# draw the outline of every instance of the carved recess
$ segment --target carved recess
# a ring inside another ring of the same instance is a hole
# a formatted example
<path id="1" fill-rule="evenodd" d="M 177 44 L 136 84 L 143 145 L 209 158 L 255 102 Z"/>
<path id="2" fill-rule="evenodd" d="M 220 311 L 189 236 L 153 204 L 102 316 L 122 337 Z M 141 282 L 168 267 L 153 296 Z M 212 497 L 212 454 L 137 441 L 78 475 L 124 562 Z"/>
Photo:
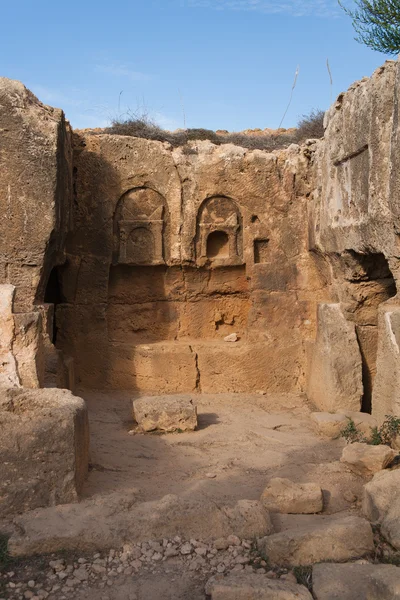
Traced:
<path id="1" fill-rule="evenodd" d="M 118 204 L 114 219 L 114 263 L 136 265 L 159 265 L 165 263 L 165 245 L 166 213 L 165 200 L 158 192 L 146 187 L 131 190 L 124 194 Z"/>
<path id="2" fill-rule="evenodd" d="M 242 223 L 240 211 L 235 202 L 230 198 L 223 196 L 214 196 L 204 201 L 199 210 L 197 222 L 196 257 L 196 261 L 199 266 L 207 264 L 218 266 L 243 264 Z"/>

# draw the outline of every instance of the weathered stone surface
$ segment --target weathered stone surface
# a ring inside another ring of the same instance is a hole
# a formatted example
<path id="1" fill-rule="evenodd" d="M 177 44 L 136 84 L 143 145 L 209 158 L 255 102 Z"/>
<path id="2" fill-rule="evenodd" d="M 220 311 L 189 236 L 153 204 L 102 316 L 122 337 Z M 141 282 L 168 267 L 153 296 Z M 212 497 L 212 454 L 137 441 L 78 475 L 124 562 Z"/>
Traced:
<path id="1" fill-rule="evenodd" d="M 210 596 L 212 600 L 313 600 L 310 592 L 303 586 L 282 580 L 272 580 L 262 574 L 240 573 L 235 574 L 231 573 L 226 577 L 220 577 L 216 576 L 210 579 L 206 585 L 206 594 Z"/>
<path id="2" fill-rule="evenodd" d="M 272 478 L 259 499 L 268 511 L 272 512 L 285 513 L 304 513 L 309 514 L 321 512 L 323 508 L 323 497 L 321 487 L 314 483 L 295 483 L 288 479 L 278 478 Z"/>
<path id="3" fill-rule="evenodd" d="M 184 431 L 193 431 L 197 425 L 197 412 L 195 400 L 193 396 L 183 395 L 177 395 L 167 396 L 149 396 L 133 400 L 133 416 L 140 430 L 147 432 L 156 430 L 170 432 L 179 430 Z"/>
<path id="4" fill-rule="evenodd" d="M 233 533 L 247 539 L 267 535 L 273 530 L 268 512 L 258 502 L 242 500 L 233 507 L 218 507 L 215 503 L 206 500 L 197 502 L 171 495 L 155 501 L 139 503 L 137 490 L 133 490 L 94 497 L 77 504 L 68 504 L 51 508 L 35 510 L 20 517 L 16 520 L 18 531 L 9 541 L 9 550 L 14 555 L 28 555 L 61 550 L 88 551 L 119 546 L 125 541 L 136 542 L 145 540 L 166 538 L 181 535 L 187 538 L 213 539 L 228 536 Z"/>
<path id="5" fill-rule="evenodd" d="M 34 95 L 19 82 L 0 77 L 0 129 L 2 133 L 0 141 L 0 211 L 5 216 L 0 225 L 0 265 L 8 265 L 4 273 L 0 267 L 0 283 L 9 283 L 16 286 L 15 299 L 16 312 L 31 312 L 35 303 L 43 301 L 46 284 L 52 267 L 63 260 L 62 255 L 66 234 L 69 228 L 72 193 L 72 158 L 71 133 L 62 111 L 41 104 Z"/>
<path id="6" fill-rule="evenodd" d="M 382 521 L 393 504 L 400 504 L 400 469 L 389 470 L 376 473 L 371 481 L 364 486 L 364 491 L 362 505 L 364 515 L 372 522 L 382 522 Z"/>
<path id="7" fill-rule="evenodd" d="M 327 411 L 336 411 L 343 409 L 356 411 L 360 409 L 363 390 L 362 379 L 361 356 L 356 336 L 354 325 L 346 320 L 339 304 L 320 304 L 318 308 L 317 329 L 317 335 L 311 361 L 307 390 L 308 396 L 317 408 Z"/>
<path id="8" fill-rule="evenodd" d="M 396 451 L 385 445 L 371 445 L 364 443 L 355 442 L 347 445 L 343 450 L 340 461 L 348 466 L 352 470 L 362 475 L 370 475 L 382 470 L 389 464 L 392 462 L 393 458 L 397 455 Z"/>
<path id="9" fill-rule="evenodd" d="M 301 525 L 296 529 L 284 531 L 269 536 L 259 540 L 259 547 L 268 557 L 272 564 L 285 566 L 308 565 L 325 561 L 345 561 L 363 556 L 373 550 L 373 536 L 371 526 L 365 519 L 349 516 L 340 517 L 332 516 L 314 516 L 313 522 Z"/>
<path id="10" fill-rule="evenodd" d="M 0 394 L 0 516 L 19 513 L 39 507 L 77 501 L 87 474 L 88 467 L 89 435 L 87 411 L 84 401 L 65 390 L 50 389 L 30 390 L 19 388 L 8 389 L 2 388 Z"/>
<path id="11" fill-rule="evenodd" d="M 381 524 L 381 532 L 383 536 L 387 539 L 392 546 L 399 550 L 400 550 L 400 503 L 398 499 L 392 503 L 388 511 L 384 517 Z"/>
<path id="12" fill-rule="evenodd" d="M 334 439 L 338 438 L 342 430 L 346 427 L 348 420 L 345 415 L 346 414 L 340 413 L 318 412 L 314 412 L 310 415 L 312 420 L 315 424 L 316 428 L 321 435 Z"/>
<path id="13" fill-rule="evenodd" d="M 400 415 L 400 403 L 398 391 L 400 383 L 400 307 L 392 304 L 386 304 L 380 307 L 379 314 L 379 329 L 377 363 L 377 373 L 373 392 L 372 405 L 373 414 L 379 423 L 383 422 L 387 414 L 391 414 Z"/>
<path id="14" fill-rule="evenodd" d="M 15 291 L 15 287 L 7 284 L 0 285 L 0 359 L 1 363 L 0 378 L 1 385 L 6 386 L 20 386 L 20 381 L 17 370 L 17 365 L 15 357 L 13 353 L 14 327 L 13 310 L 13 306 Z"/>
<path id="15" fill-rule="evenodd" d="M 313 587 L 313 592 L 316 600 L 365 600 L 370 597 L 368 594 L 376 581 L 384 581 L 394 579 L 399 581 L 400 575 L 400 569 L 394 565 L 364 564 L 327 564 L 314 564 L 312 573 Z M 370 596 L 373 600 L 380 598 L 388 600 L 393 597 L 387 594 L 382 596 Z"/>
<path id="16" fill-rule="evenodd" d="M 392 567 L 391 570 L 387 569 L 377 569 L 371 576 L 368 582 L 368 586 L 366 600 L 400 600 L 400 569 L 397 567 Z"/>
<path id="17" fill-rule="evenodd" d="M 316 428 L 321 435 L 334 439 L 340 437 L 342 430 L 345 429 L 350 419 L 353 421 L 358 431 L 364 435 L 368 440 L 371 436 L 372 428 L 376 427 L 377 425 L 376 419 L 367 413 L 348 411 L 343 412 L 332 413 L 328 412 L 315 412 L 311 414 L 311 419 L 315 424 Z"/>
<path id="18" fill-rule="evenodd" d="M 19 313 L 14 315 L 14 332 L 13 351 L 17 366 L 18 377 L 22 387 L 31 388 L 38 388 L 43 387 L 45 376 L 45 355 L 43 339 L 42 322 L 42 316 L 40 312 L 32 312 L 30 313 Z"/>

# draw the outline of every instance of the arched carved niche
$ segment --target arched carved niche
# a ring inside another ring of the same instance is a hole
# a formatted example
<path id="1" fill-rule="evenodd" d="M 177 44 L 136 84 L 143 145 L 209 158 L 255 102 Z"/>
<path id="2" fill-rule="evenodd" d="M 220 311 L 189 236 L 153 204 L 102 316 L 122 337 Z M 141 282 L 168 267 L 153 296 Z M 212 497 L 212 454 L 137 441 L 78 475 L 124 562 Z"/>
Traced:
<path id="1" fill-rule="evenodd" d="M 155 265 L 164 264 L 166 258 L 165 253 L 166 237 L 168 225 L 168 216 L 165 200 L 162 195 L 150 188 L 143 187 L 130 190 L 123 195 L 118 203 L 114 217 L 114 263 L 137 265 Z"/>
<path id="2" fill-rule="evenodd" d="M 223 196 L 215 196 L 205 200 L 198 211 L 196 242 L 196 263 L 201 266 L 208 263 L 211 265 L 234 265 L 243 264 L 242 218 L 240 211 L 236 203 L 230 198 Z"/>

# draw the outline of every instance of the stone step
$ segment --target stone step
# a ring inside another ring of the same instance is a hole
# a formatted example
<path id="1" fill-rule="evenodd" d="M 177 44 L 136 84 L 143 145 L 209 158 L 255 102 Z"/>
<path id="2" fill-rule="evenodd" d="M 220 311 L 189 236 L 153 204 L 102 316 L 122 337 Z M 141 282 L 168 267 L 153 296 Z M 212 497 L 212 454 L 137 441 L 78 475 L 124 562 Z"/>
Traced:
<path id="1" fill-rule="evenodd" d="M 313 592 L 316 600 L 365 600 L 368 598 L 375 599 L 376 595 L 372 595 L 377 580 L 391 581 L 396 583 L 400 591 L 400 569 L 394 565 L 378 564 L 361 564 L 352 563 L 348 564 L 319 564 L 314 566 L 312 574 L 313 586 Z M 387 600 L 391 600 L 400 596 L 395 596 L 387 595 L 378 597 Z"/>
<path id="2" fill-rule="evenodd" d="M 300 527 L 282 531 L 259 540 L 259 549 L 268 559 L 272 565 L 288 566 L 307 565 L 325 561 L 346 561 L 364 556 L 373 550 L 374 546 L 372 529 L 368 521 L 362 518 L 353 516 L 322 516 L 316 515 L 311 518 L 305 519 L 299 519 Z"/>

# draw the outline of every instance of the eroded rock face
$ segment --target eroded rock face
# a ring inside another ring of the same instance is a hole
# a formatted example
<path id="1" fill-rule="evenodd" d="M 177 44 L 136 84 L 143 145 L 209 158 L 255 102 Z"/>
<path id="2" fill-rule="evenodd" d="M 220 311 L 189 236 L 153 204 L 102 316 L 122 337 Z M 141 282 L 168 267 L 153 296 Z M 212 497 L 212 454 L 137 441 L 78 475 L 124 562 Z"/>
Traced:
<path id="1" fill-rule="evenodd" d="M 39 102 L 36 97 L 19 82 L 0 77 L 0 129 L 2 133 L 0 141 L 0 211 L 5 216 L 0 225 L 0 283 L 9 283 L 16 286 L 15 299 L 16 312 L 31 312 L 35 302 L 43 302 L 47 281 L 53 266 L 62 262 L 65 237 L 70 225 L 70 207 L 72 196 L 72 150 L 70 129 L 61 110 L 46 106 Z"/>
<path id="2" fill-rule="evenodd" d="M 360 410 L 363 391 L 361 356 L 356 336 L 354 325 L 346 320 L 339 304 L 320 304 L 318 308 L 317 327 L 317 335 L 308 376 L 308 396 L 318 409 L 336 411 L 341 409 L 354 410 Z"/>
<path id="3" fill-rule="evenodd" d="M 30 390 L 19 388 L 0 388 L 0 518 L 39 507 L 77 501 L 88 471 L 89 439 L 88 419 L 85 402 L 80 398 L 73 396 L 69 391 L 52 389 Z"/>
<path id="4" fill-rule="evenodd" d="M 175 395 L 173 396 L 153 396 L 140 398 L 133 401 L 133 415 L 134 419 L 138 425 L 139 430 L 146 432 L 155 431 L 155 430 L 167 432 L 180 431 L 193 431 L 197 425 L 197 413 L 195 401 L 193 397 L 185 395 Z"/>
<path id="5" fill-rule="evenodd" d="M 231 145 L 217 146 L 205 141 L 192 143 L 190 154 L 160 142 L 128 137 L 103 134 L 76 136 L 74 154 L 76 177 L 75 229 L 68 240 L 68 261 L 60 276 L 64 297 L 56 312 L 59 327 L 58 346 L 76 359 L 77 381 L 88 387 L 120 388 L 155 394 L 242 392 L 261 390 L 291 392 L 303 389 L 305 360 L 304 341 L 314 336 L 315 304 L 323 289 L 318 265 L 307 249 L 307 233 L 304 223 L 307 210 L 308 168 L 313 146 L 302 148 L 295 146 L 279 152 L 250 151 Z M 236 343 L 224 342 L 231 334 L 236 334 Z"/>

